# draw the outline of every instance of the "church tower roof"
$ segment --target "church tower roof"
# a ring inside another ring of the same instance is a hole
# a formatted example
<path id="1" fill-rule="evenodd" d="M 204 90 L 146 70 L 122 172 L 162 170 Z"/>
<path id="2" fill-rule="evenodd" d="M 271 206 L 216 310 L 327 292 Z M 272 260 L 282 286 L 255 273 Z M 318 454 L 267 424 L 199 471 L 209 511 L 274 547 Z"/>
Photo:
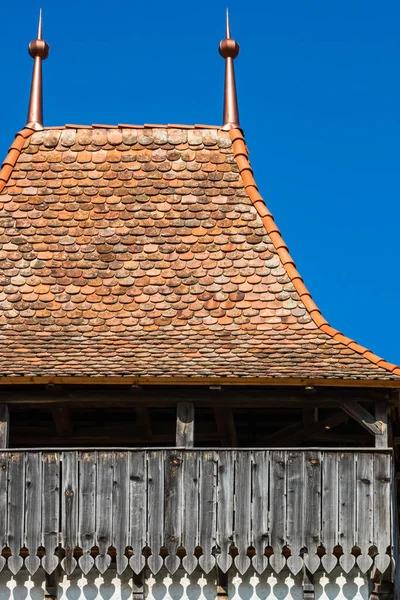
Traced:
<path id="1" fill-rule="evenodd" d="M 223 126 L 144 125 L 43 127 L 40 110 L 31 110 L 28 125 L 17 134 L 0 172 L 1 279 L 0 284 L 0 382 L 101 380 L 182 382 L 189 383 L 223 380 L 234 384 L 297 385 L 301 384 L 399 386 L 400 368 L 381 359 L 329 325 L 314 302 L 257 187 L 239 120 L 233 62 L 239 47 L 230 37 L 229 26 L 219 50 L 226 61 L 225 105 Z"/>

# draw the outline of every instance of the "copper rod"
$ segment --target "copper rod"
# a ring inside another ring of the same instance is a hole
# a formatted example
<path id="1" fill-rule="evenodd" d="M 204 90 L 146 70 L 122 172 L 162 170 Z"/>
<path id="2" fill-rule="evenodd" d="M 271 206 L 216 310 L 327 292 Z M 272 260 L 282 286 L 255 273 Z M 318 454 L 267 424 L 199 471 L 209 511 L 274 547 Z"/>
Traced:
<path id="1" fill-rule="evenodd" d="M 225 69 L 224 104 L 223 113 L 223 129 L 227 130 L 240 127 L 238 103 L 234 67 L 234 60 L 239 53 L 240 48 L 236 41 L 231 39 L 230 32 L 229 14 L 227 9 L 226 18 L 226 38 L 220 42 L 219 53 L 226 60 Z"/>
<path id="2" fill-rule="evenodd" d="M 37 38 L 29 44 L 29 54 L 34 60 L 32 79 L 27 119 L 27 127 L 37 130 L 43 129 L 43 113 L 42 68 L 42 61 L 47 58 L 50 49 L 48 44 L 42 40 L 42 11 L 40 10 Z"/>

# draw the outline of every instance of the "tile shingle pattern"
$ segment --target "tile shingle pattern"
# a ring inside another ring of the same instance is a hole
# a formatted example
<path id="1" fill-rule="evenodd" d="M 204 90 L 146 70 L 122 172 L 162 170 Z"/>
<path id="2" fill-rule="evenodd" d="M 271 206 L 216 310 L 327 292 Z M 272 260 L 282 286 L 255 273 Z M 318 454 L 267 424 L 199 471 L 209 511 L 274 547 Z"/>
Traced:
<path id="1" fill-rule="evenodd" d="M 295 276 L 288 277 L 294 263 L 283 264 L 286 250 L 277 243 L 276 228 L 268 229 L 268 211 L 257 195 L 241 135 L 213 129 L 155 128 L 68 128 L 33 133 L 26 141 L 0 192 L 0 375 L 102 375 L 258 377 L 315 377 L 382 379 L 398 378 L 382 360 L 380 366 L 336 337 L 312 310 Z"/>

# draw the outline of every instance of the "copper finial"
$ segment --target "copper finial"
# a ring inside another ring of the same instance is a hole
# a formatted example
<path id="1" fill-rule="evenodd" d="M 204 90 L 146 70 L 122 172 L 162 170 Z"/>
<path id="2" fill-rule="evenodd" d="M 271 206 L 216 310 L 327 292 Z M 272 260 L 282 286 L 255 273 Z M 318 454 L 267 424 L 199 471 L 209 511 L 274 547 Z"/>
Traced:
<path id="1" fill-rule="evenodd" d="M 30 98 L 27 119 L 27 127 L 37 130 L 43 129 L 43 106 L 42 83 L 42 60 L 45 60 L 48 56 L 50 48 L 48 44 L 42 40 L 42 10 L 40 10 L 37 39 L 33 41 L 29 44 L 29 54 L 34 60 Z"/>
<path id="2" fill-rule="evenodd" d="M 238 56 L 240 48 L 236 41 L 232 40 L 230 36 L 230 31 L 229 14 L 227 9 L 226 16 L 226 38 L 221 41 L 219 48 L 220 55 L 226 60 L 225 73 L 224 109 L 223 112 L 223 129 L 227 130 L 240 127 L 237 96 L 235 79 L 234 66 L 233 60 Z"/>

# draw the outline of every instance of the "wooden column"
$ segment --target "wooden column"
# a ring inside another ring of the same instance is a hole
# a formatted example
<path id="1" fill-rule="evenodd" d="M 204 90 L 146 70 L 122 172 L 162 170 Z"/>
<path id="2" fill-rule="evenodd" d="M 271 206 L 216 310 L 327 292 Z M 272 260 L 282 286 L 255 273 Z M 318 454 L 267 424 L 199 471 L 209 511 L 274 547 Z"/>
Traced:
<path id="1" fill-rule="evenodd" d="M 193 447 L 194 443 L 194 404 L 190 402 L 181 402 L 177 404 L 176 440 L 176 446 L 185 447 Z"/>
<path id="2" fill-rule="evenodd" d="M 0 448 L 8 448 L 9 444 L 9 412 L 8 405 L 2 404 L 0 406 Z"/>
<path id="3" fill-rule="evenodd" d="M 384 401 L 380 401 L 376 403 L 375 410 L 375 415 L 376 421 L 380 424 L 381 428 L 381 433 L 375 435 L 375 447 L 380 448 L 388 448 L 388 416 L 387 403 Z"/>

